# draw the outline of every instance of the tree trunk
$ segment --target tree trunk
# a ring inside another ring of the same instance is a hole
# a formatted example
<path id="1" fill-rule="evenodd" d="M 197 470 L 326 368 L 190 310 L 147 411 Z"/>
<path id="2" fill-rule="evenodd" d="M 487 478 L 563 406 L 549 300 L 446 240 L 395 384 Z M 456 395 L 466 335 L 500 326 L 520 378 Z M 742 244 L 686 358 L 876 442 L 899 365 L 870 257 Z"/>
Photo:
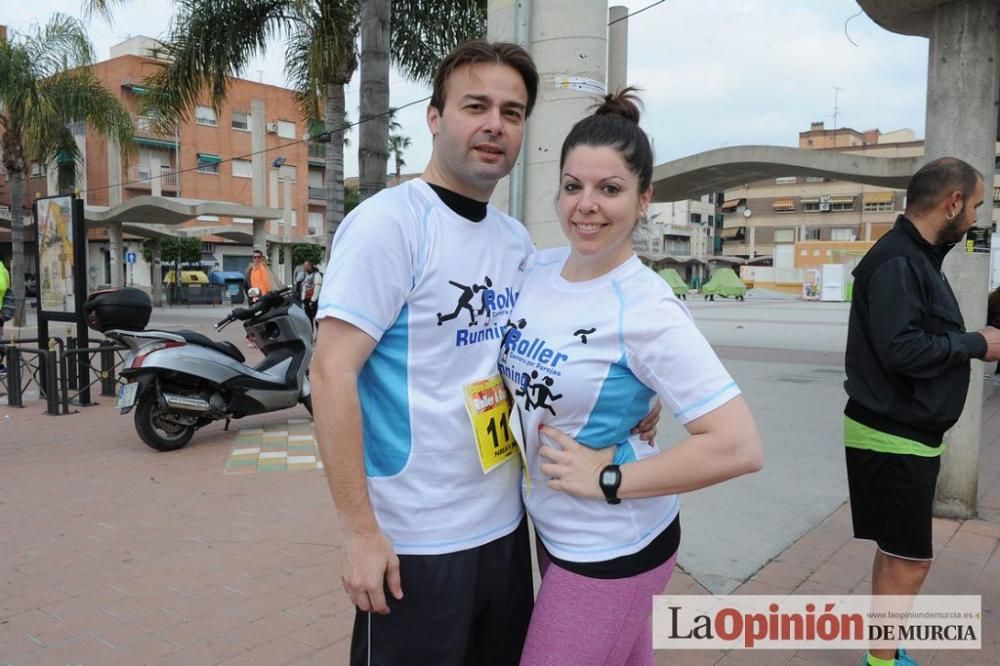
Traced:
<path id="1" fill-rule="evenodd" d="M 327 131 L 331 132 L 331 138 L 326 146 L 325 165 L 325 186 L 326 210 L 324 234 L 326 235 L 327 259 L 330 255 L 330 249 L 336 230 L 344 216 L 344 133 L 343 129 L 346 103 L 345 99 L 344 84 L 331 81 L 326 84 L 325 117 Z"/>
<path id="2" fill-rule="evenodd" d="M 388 156 L 387 148 L 389 128 L 389 53 L 391 0 L 365 0 L 362 4 L 361 14 L 360 113 L 358 158 L 359 162 L 359 199 L 363 201 L 385 188 Z"/>
<path id="3" fill-rule="evenodd" d="M 19 327 L 24 326 L 26 309 L 25 277 L 26 268 L 25 261 L 23 215 L 24 187 L 23 172 L 19 171 L 9 172 L 11 193 L 11 242 L 12 246 L 11 287 L 15 296 L 20 302 L 13 321 L 14 326 Z M 40 290 L 41 282 L 40 275 L 36 280 L 36 289 Z"/>

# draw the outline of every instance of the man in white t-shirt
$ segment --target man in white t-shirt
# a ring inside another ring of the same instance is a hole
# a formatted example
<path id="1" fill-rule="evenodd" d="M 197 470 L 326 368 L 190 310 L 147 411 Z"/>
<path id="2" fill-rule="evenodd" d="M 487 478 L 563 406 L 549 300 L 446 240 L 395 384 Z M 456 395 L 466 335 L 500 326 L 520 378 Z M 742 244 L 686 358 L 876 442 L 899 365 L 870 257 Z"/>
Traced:
<path id="1" fill-rule="evenodd" d="M 331 491 L 344 529 L 342 581 L 357 609 L 350 661 L 356 664 L 517 664 L 530 616 L 533 595 L 526 521 L 519 495 L 520 465 L 501 398 L 504 389 L 496 365 L 503 333 L 533 246 L 522 225 L 487 204 L 497 182 L 511 170 L 520 149 L 524 125 L 536 98 L 538 76 L 529 54 L 517 45 L 476 41 L 460 46 L 442 60 L 426 116 L 433 138 L 432 156 L 422 178 L 379 193 L 351 212 L 337 232 L 319 301 L 319 334 L 311 375 L 316 432 Z"/>

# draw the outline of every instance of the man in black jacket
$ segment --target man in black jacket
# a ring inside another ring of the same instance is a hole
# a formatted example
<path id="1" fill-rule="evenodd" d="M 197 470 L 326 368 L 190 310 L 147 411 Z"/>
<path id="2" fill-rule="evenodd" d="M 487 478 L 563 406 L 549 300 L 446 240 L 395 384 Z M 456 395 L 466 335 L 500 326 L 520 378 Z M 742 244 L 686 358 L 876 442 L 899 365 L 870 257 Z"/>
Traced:
<path id="1" fill-rule="evenodd" d="M 984 177 L 969 164 L 954 158 L 940 158 L 925 165 L 912 178 L 907 189 L 907 207 L 891 229 L 868 253 L 854 271 L 855 280 L 846 351 L 847 394 L 844 431 L 854 537 L 876 541 L 878 547 L 873 564 L 872 591 L 875 595 L 918 595 L 933 558 L 931 525 L 933 500 L 939 468 L 943 433 L 956 423 L 964 407 L 970 375 L 970 359 L 1000 360 L 1000 329 L 988 326 L 976 332 L 966 332 L 959 305 L 940 267 L 945 256 L 976 222 L 976 209 L 984 202 Z M 871 650 L 866 662 L 875 666 L 913 663 L 902 650 Z"/>

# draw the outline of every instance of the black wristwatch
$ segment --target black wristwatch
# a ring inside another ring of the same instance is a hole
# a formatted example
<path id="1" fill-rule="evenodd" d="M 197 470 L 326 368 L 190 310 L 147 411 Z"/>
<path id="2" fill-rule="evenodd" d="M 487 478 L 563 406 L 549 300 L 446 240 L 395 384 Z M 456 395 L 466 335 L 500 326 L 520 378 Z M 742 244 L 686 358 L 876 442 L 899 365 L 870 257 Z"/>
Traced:
<path id="1" fill-rule="evenodd" d="M 622 476 L 619 465 L 612 464 L 606 466 L 600 471 L 599 478 L 599 484 L 608 504 L 616 505 L 621 502 L 617 495 L 622 480 Z"/>

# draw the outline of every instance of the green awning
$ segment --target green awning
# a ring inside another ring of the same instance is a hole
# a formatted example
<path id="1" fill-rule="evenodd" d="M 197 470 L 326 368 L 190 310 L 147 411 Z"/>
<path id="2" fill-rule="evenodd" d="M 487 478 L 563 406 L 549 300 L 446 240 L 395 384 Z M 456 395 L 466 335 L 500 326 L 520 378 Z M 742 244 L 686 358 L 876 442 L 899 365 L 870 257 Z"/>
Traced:
<path id="1" fill-rule="evenodd" d="M 133 139 L 136 144 L 152 147 L 176 150 L 179 145 L 176 141 L 135 136 Z"/>
<path id="2" fill-rule="evenodd" d="M 216 164 L 221 162 L 222 158 L 219 155 L 198 153 L 197 156 L 199 162 L 203 163 Z"/>
<path id="3" fill-rule="evenodd" d="M 121 86 L 129 90 L 134 94 L 139 95 L 144 95 L 148 93 L 148 89 L 145 87 L 140 85 L 127 83 Z"/>

